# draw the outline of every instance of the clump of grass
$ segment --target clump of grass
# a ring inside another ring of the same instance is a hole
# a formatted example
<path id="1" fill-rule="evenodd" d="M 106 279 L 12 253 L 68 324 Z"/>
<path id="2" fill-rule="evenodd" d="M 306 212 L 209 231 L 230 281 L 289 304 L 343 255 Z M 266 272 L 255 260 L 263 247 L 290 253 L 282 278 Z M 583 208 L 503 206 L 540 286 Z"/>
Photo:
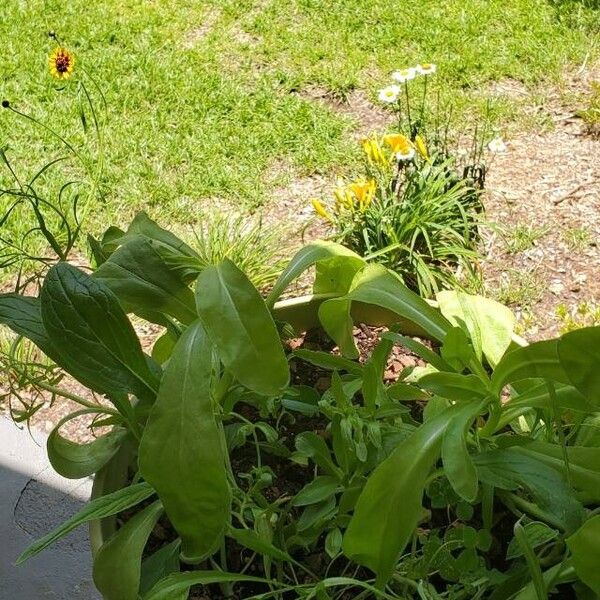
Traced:
<path id="1" fill-rule="evenodd" d="M 593 82 L 591 93 L 587 102 L 586 108 L 579 111 L 578 116 L 583 119 L 589 134 L 595 136 L 600 136 L 600 82 Z"/>
<path id="2" fill-rule="evenodd" d="M 569 228 L 562 231 L 562 236 L 569 249 L 573 251 L 582 251 L 588 246 L 589 246 L 592 240 L 591 233 L 588 227 L 583 226 L 581 227 Z"/>
<path id="3" fill-rule="evenodd" d="M 227 257 L 247 274 L 254 285 L 260 289 L 268 287 L 279 275 L 285 263 L 282 241 L 286 239 L 288 232 L 284 226 L 269 224 L 268 228 L 261 220 L 255 217 L 246 218 L 242 215 L 231 215 L 216 213 L 201 219 L 202 225 L 193 231 L 195 240 L 190 244 L 198 254 L 200 266 L 206 266 L 216 264 Z"/>
<path id="4" fill-rule="evenodd" d="M 507 272 L 500 284 L 495 296 L 498 301 L 509 306 L 518 306 L 522 308 L 528 309 L 536 303 L 542 298 L 544 291 L 544 284 L 539 274 L 536 270 L 519 270 L 515 269 Z"/>
<path id="5" fill-rule="evenodd" d="M 539 227 L 532 225 L 518 224 L 509 232 L 505 236 L 505 241 L 506 251 L 511 254 L 517 254 L 525 251 L 535 246 L 537 242 L 551 229 L 547 226 Z"/>

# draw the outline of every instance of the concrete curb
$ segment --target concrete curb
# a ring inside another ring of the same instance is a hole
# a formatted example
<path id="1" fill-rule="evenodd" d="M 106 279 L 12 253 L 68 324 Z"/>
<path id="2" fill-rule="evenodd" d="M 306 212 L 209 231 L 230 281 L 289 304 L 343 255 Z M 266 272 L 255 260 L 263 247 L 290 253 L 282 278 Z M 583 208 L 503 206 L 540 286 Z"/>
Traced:
<path id="1" fill-rule="evenodd" d="M 68 480 L 54 473 L 47 460 L 45 447 L 46 435 L 33 430 L 33 436 L 25 429 L 20 429 L 6 417 L 0 416 L 0 540 L 2 544 L 0 551 L 0 600 L 100 600 L 99 596 L 94 587 L 91 575 L 91 554 L 89 546 L 87 526 L 80 527 L 52 546 L 19 567 L 14 566 L 14 560 L 32 543 L 78 511 L 89 497 L 91 489 L 91 480 Z"/>

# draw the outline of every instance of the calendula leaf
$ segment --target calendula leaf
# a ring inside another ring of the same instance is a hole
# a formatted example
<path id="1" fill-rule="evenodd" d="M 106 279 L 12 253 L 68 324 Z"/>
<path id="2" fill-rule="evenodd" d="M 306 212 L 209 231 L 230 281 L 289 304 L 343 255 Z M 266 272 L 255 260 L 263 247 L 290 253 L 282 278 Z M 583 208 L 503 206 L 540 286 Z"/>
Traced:
<path id="1" fill-rule="evenodd" d="M 278 395 L 289 383 L 289 366 L 275 324 L 271 315 L 259 293 L 249 280 L 230 260 L 226 259 L 217 266 L 207 267 L 199 276 L 196 285 L 196 300 L 199 316 L 209 336 L 217 348 L 220 359 L 226 367 L 243 385 L 260 394 L 267 395 Z"/>
<path id="2" fill-rule="evenodd" d="M 231 493 L 227 479 L 226 460 L 221 424 L 216 421 L 211 389 L 213 362 L 213 345 L 199 321 L 187 329 L 177 343 L 164 373 L 156 402 L 153 406 L 140 443 L 139 464 L 141 474 L 156 490 L 174 527 L 182 539 L 182 555 L 187 562 L 198 562 L 214 551 L 220 542 L 230 517 Z"/>
<path id="3" fill-rule="evenodd" d="M 18 565 L 33 557 L 80 525 L 99 519 L 114 515 L 140 503 L 155 494 L 154 490 L 148 483 L 144 482 L 123 488 L 112 493 L 91 500 L 75 515 L 63 523 L 53 531 L 36 541 L 20 555 L 16 562 Z"/>
<path id="4" fill-rule="evenodd" d="M 132 393 L 140 398 L 153 400 L 158 388 L 158 378 L 155 371 L 151 370 L 132 326 L 112 291 L 103 283 L 94 279 L 75 267 L 63 262 L 56 265 L 49 270 L 40 295 L 42 320 L 51 342 L 58 354 L 56 362 L 83 384 L 99 393 L 115 396 Z"/>
<path id="5" fill-rule="evenodd" d="M 139 591 L 141 570 L 142 554 L 148 539 L 163 511 L 161 503 L 156 501 L 135 515 L 111 536 L 100 548 L 94 559 L 93 568 L 93 581 L 105 600 L 137 600 Z"/>

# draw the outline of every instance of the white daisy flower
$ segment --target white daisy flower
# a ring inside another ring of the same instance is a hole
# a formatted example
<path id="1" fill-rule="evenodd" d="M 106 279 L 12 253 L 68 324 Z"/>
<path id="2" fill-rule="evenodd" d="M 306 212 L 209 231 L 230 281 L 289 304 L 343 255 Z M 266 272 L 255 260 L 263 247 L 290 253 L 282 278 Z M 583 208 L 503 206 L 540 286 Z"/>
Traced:
<path id="1" fill-rule="evenodd" d="M 435 73 L 437 69 L 437 65 L 430 63 L 423 63 L 416 66 L 416 71 L 421 75 L 430 75 Z"/>
<path id="2" fill-rule="evenodd" d="M 415 155 L 415 151 L 414 148 L 410 147 L 403 151 L 396 152 L 395 156 L 398 161 L 409 161 L 413 159 Z"/>
<path id="3" fill-rule="evenodd" d="M 384 88 L 379 91 L 379 101 L 386 103 L 393 103 L 397 101 L 400 91 L 400 87 L 396 85 L 392 85 Z"/>
<path id="4" fill-rule="evenodd" d="M 507 151 L 507 147 L 505 143 L 502 138 L 498 137 L 490 141 L 488 145 L 488 150 L 494 153 L 502 153 Z"/>
<path id="5" fill-rule="evenodd" d="M 414 67 L 398 70 L 392 73 L 392 79 L 400 83 L 404 83 L 411 80 L 415 78 L 417 71 Z"/>

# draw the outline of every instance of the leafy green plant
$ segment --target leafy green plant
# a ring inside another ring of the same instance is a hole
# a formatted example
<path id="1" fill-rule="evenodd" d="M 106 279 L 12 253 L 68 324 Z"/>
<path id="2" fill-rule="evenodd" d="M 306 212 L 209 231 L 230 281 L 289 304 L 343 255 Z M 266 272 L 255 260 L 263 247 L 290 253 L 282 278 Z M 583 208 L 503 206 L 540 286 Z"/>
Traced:
<path id="1" fill-rule="evenodd" d="M 352 249 L 369 260 L 374 260 L 396 271 L 409 287 L 429 297 L 441 289 L 459 285 L 461 280 L 474 280 L 478 274 L 478 228 L 483 210 L 480 194 L 484 187 L 486 171 L 483 154 L 482 132 L 475 131 L 471 149 L 462 157 L 452 150 L 448 137 L 448 121 L 444 121 L 443 110 L 439 105 L 431 109 L 428 99 L 428 80 L 435 71 L 435 65 L 421 65 L 392 74 L 399 83 L 380 90 L 380 100 L 394 108 L 398 117 L 398 133 L 383 136 L 383 140 L 369 139 L 362 141 L 365 154 L 364 174 L 350 184 L 340 183 L 334 193 L 335 201 L 331 206 L 313 198 L 313 207 L 318 214 L 334 226 L 336 240 Z M 412 88 L 419 82 L 413 82 L 419 71 L 420 88 Z M 462 273 L 460 277 L 455 277 L 459 269 Z"/>
<path id="2" fill-rule="evenodd" d="M 282 245 L 288 234 L 282 225 L 271 224 L 267 227 L 261 220 L 218 213 L 202 217 L 199 227 L 195 231 L 195 243 L 191 243 L 202 264 L 206 266 L 217 264 L 227 257 L 242 269 L 255 286 L 261 289 L 273 282 L 283 269 L 285 262 L 282 252 Z"/>
<path id="3" fill-rule="evenodd" d="M 55 470 L 69 478 L 96 474 L 98 494 L 78 515 L 31 546 L 17 561 L 24 562 L 77 525 L 102 518 L 103 542 L 94 558 L 94 581 L 106 600 L 187 598 L 193 586 L 203 586 L 204 595 L 252 598 L 537 598 L 556 590 L 600 592 L 593 557 L 598 555 L 597 510 L 600 503 L 600 442 L 598 422 L 600 328 L 586 328 L 528 346 L 513 336 L 513 313 L 494 301 L 457 291 L 439 292 L 434 303 L 423 300 L 383 266 L 368 263 L 341 245 L 319 242 L 303 247 L 290 261 L 266 299 L 231 260 L 200 267 L 191 248 L 141 214 L 125 232 L 112 229 L 94 244 L 99 266 L 91 275 L 63 261 L 50 268 L 38 297 L 9 294 L 0 295 L 0 321 L 35 344 L 50 360 L 111 403 L 96 403 L 70 396 L 83 407 L 65 418 L 48 438 L 48 453 Z M 95 426 L 112 427 L 88 444 L 77 444 L 60 436 L 61 425 L 83 413 L 96 413 Z M 341 351 L 312 346 L 290 349 L 284 341 L 293 327 L 304 330 L 319 323 Z M 389 322 L 372 351 L 360 357 L 353 333 L 354 321 Z M 142 350 L 126 313 L 136 314 L 164 327 L 149 357 Z M 386 364 L 396 345 L 419 355 L 422 365 L 403 369 L 393 384 L 383 384 Z M 313 296 L 279 303 L 282 292 L 311 266 L 316 270 Z M 151 539 L 159 521 L 168 539 Z M 119 528 L 113 517 L 122 512 Z"/>
<path id="4" fill-rule="evenodd" d="M 560 332 L 565 333 L 580 328 L 585 327 L 596 326 L 600 324 L 600 307 L 592 303 L 582 302 L 570 309 L 566 304 L 562 303 L 556 308 L 556 315 L 560 324 Z"/>

